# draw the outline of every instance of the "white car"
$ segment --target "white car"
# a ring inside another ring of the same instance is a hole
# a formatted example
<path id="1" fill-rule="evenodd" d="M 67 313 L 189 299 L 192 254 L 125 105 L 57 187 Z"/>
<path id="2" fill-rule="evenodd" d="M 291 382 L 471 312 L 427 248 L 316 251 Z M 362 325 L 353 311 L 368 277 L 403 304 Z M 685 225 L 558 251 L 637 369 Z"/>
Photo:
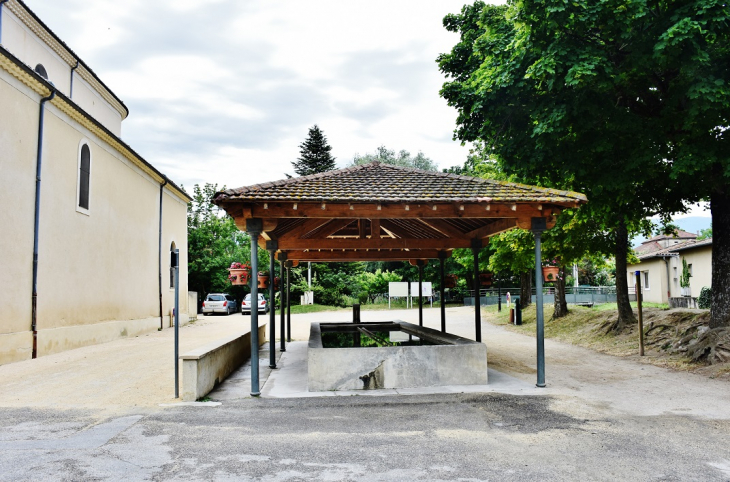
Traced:
<path id="1" fill-rule="evenodd" d="M 269 307 L 268 303 L 263 294 L 258 294 L 258 313 L 269 313 Z M 241 308 L 242 310 L 242 315 L 250 314 L 252 310 L 251 303 L 251 293 L 247 294 L 242 302 Z"/>
<path id="2" fill-rule="evenodd" d="M 236 301 L 231 295 L 223 293 L 212 293 L 207 296 L 205 301 L 203 302 L 202 311 L 204 315 L 207 315 L 215 313 L 224 313 L 227 315 L 238 311 Z"/>

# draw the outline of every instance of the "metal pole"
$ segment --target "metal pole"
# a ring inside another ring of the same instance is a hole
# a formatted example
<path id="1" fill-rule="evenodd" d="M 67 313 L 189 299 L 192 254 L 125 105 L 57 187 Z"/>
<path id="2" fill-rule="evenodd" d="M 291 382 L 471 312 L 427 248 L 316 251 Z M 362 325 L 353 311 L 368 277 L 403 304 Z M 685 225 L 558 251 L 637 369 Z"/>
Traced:
<path id="1" fill-rule="evenodd" d="M 639 327 L 640 347 L 640 356 L 644 356 L 644 344 L 643 321 L 642 306 L 643 296 L 643 292 L 642 292 L 640 271 L 635 271 L 636 283 L 636 295 L 638 311 L 638 323 Z"/>
<path id="2" fill-rule="evenodd" d="M 502 308 L 501 301 L 501 279 L 500 277 L 497 281 L 498 285 L 498 312 L 501 312 L 501 306 Z"/>
<path id="3" fill-rule="evenodd" d="M 280 261 L 280 352 L 286 352 L 285 325 L 285 313 L 284 309 L 285 285 L 286 280 L 284 275 L 285 271 L 285 262 L 287 257 L 286 253 L 280 253 L 279 259 Z"/>
<path id="4" fill-rule="evenodd" d="M 287 342 L 291 343 L 291 322 L 290 299 L 290 275 L 291 261 L 286 262 L 286 276 L 287 280 L 286 291 L 286 297 L 287 319 Z"/>
<path id="5" fill-rule="evenodd" d="M 251 285 L 251 387 L 251 396 L 256 397 L 260 396 L 259 369 L 259 349 L 258 326 L 258 286 L 256 277 L 258 270 L 258 239 L 263 227 L 263 223 L 261 219 L 256 218 L 246 219 L 246 228 L 250 237 L 251 245 L 251 268 L 252 274 L 250 283 Z"/>
<path id="6" fill-rule="evenodd" d="M 446 251 L 439 251 L 440 271 L 440 281 L 441 315 L 441 332 L 446 333 L 445 301 L 445 265 Z"/>
<path id="7" fill-rule="evenodd" d="M 269 266 L 269 309 L 270 341 L 269 345 L 270 355 L 269 366 L 272 370 L 276 368 L 276 355 L 275 351 L 276 345 L 276 333 L 275 310 L 274 300 L 275 296 L 275 289 L 274 285 L 275 275 L 275 255 L 278 242 L 274 240 L 275 241 L 266 241 L 270 259 Z"/>
<path id="8" fill-rule="evenodd" d="M 475 314 L 475 322 L 476 342 L 482 342 L 481 331 L 480 295 L 479 290 L 480 287 L 479 282 L 479 252 L 482 246 L 481 239 L 472 239 L 472 250 L 474 261 L 474 292 Z"/>
<path id="9" fill-rule="evenodd" d="M 423 276 L 423 272 L 424 260 L 417 260 L 419 278 L 418 285 L 418 298 L 419 320 L 419 326 L 423 326 L 423 308 L 422 297 L 423 289 L 422 291 Z"/>
<path id="10" fill-rule="evenodd" d="M 174 266 L 174 283 L 175 287 L 174 312 L 174 345 L 175 367 L 175 398 L 179 398 L 179 249 L 175 249 L 174 252 L 175 261 Z"/>
<path id="11" fill-rule="evenodd" d="M 535 239 L 535 265 L 536 287 L 536 303 L 537 347 L 537 387 L 545 387 L 545 364 L 544 341 L 543 293 L 543 282 L 541 262 L 541 233 L 547 229 L 545 218 L 532 218 L 532 229 Z"/>

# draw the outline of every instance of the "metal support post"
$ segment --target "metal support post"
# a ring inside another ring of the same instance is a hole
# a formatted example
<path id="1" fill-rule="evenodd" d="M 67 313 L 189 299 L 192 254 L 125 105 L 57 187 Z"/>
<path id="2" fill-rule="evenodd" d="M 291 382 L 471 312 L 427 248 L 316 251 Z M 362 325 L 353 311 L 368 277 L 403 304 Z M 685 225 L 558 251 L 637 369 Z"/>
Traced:
<path id="1" fill-rule="evenodd" d="M 418 287 L 418 298 L 419 320 L 419 326 L 423 326 L 423 292 L 422 288 L 423 280 L 423 272 L 425 261 L 423 260 L 417 260 L 418 272 L 419 276 Z"/>
<path id="2" fill-rule="evenodd" d="M 175 249 L 172 254 L 171 264 L 174 271 L 174 346 L 175 368 L 175 398 L 179 398 L 179 249 Z"/>
<path id="3" fill-rule="evenodd" d="M 286 352 L 285 323 L 285 284 L 286 280 L 284 275 L 285 271 L 285 264 L 287 257 L 286 253 L 279 253 L 280 267 L 280 340 L 280 352 Z"/>
<path id="4" fill-rule="evenodd" d="M 270 258 L 269 267 L 269 310 L 270 308 L 269 315 L 270 339 L 269 345 L 270 357 L 269 366 L 272 370 L 276 368 L 276 355 L 275 351 L 276 345 L 276 334 L 275 311 L 275 306 L 274 302 L 275 298 L 275 254 L 278 247 L 278 242 L 275 240 L 265 242 Z"/>
<path id="5" fill-rule="evenodd" d="M 532 229 L 535 239 L 535 265 L 536 287 L 536 309 L 537 353 L 537 387 L 545 387 L 545 364 L 544 341 L 543 291 L 543 281 L 541 261 L 541 234 L 547 229 L 546 218 L 532 218 Z"/>
<path id="6" fill-rule="evenodd" d="M 499 278 L 497 279 L 498 289 L 498 312 L 501 312 L 501 306 L 502 308 L 501 301 L 501 278 Z"/>
<path id="7" fill-rule="evenodd" d="M 291 314 L 290 305 L 291 307 L 290 298 L 290 273 L 292 265 L 292 261 L 288 261 L 285 263 L 286 269 L 286 277 L 287 281 L 286 290 L 286 299 L 287 321 L 287 342 L 291 343 Z"/>
<path id="8" fill-rule="evenodd" d="M 257 218 L 246 219 L 246 230 L 250 236 L 251 244 L 251 269 L 252 275 L 250 283 L 251 289 L 251 392 L 251 396 L 256 397 L 260 396 L 259 371 L 259 349 L 258 326 L 258 285 L 255 277 L 258 271 L 258 239 L 263 227 L 263 223 L 261 219 Z"/>
<path id="9" fill-rule="evenodd" d="M 445 301 L 445 267 L 446 251 L 439 251 L 440 271 L 440 294 L 441 304 L 440 309 L 441 313 L 441 332 L 446 333 Z"/>
<path id="10" fill-rule="evenodd" d="M 474 260 L 474 279 L 473 283 L 474 291 L 475 315 L 475 322 L 476 342 L 482 342 L 481 331 L 481 311 L 479 275 L 479 253 L 482 247 L 482 243 L 480 239 L 472 239 L 472 252 Z"/>

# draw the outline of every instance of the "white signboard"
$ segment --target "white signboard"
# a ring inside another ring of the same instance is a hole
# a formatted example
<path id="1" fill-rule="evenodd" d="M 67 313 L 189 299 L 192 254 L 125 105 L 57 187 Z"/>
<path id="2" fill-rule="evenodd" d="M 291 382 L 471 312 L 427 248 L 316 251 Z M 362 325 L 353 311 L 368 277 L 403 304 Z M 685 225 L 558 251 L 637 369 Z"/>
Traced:
<path id="1" fill-rule="evenodd" d="M 408 297 L 408 282 L 389 282 L 389 297 Z"/>
<path id="2" fill-rule="evenodd" d="M 422 282 L 422 297 L 432 297 L 432 282 Z M 412 297 L 418 297 L 418 288 L 419 282 L 410 282 L 410 292 Z"/>

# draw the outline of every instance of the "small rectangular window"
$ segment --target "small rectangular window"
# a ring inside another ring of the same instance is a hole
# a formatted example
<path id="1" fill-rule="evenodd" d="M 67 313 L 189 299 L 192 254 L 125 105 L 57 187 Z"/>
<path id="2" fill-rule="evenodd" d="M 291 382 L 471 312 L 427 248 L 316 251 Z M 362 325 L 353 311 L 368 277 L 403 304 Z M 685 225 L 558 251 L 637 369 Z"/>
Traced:
<path id="1" fill-rule="evenodd" d="M 643 274 L 644 289 L 648 290 L 650 289 L 649 278 L 649 273 L 648 271 L 644 271 Z"/>

